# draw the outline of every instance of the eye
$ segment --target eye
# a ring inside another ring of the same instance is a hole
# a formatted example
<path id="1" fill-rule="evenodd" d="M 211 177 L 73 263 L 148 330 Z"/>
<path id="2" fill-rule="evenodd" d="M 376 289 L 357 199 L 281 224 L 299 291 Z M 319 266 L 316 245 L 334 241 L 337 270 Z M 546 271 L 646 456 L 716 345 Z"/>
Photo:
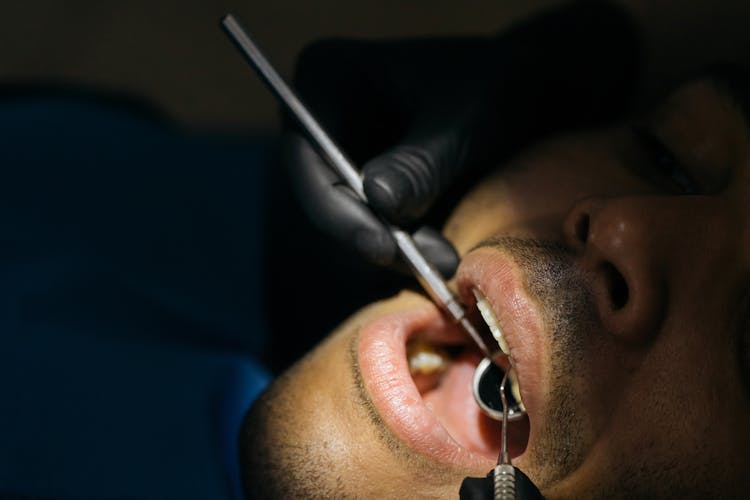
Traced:
<path id="1" fill-rule="evenodd" d="M 637 141 L 648 159 L 648 166 L 639 166 L 640 174 L 648 180 L 662 189 L 680 194 L 698 194 L 699 190 L 695 181 L 686 169 L 672 152 L 659 137 L 644 127 L 634 126 L 632 130 Z"/>

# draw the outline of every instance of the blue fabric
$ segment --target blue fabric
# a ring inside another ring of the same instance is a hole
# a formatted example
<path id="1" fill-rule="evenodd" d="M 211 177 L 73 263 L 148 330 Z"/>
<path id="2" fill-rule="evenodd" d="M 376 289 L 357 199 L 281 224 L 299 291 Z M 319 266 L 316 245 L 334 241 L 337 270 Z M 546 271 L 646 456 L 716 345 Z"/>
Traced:
<path id="1" fill-rule="evenodd" d="M 243 412 L 271 378 L 259 362 L 267 345 L 260 280 L 263 259 L 261 242 L 263 181 L 268 149 L 262 141 L 240 143 L 187 136 L 149 119 L 98 103 L 72 97 L 0 100 L 0 493 L 46 498 L 239 498 L 236 438 Z"/>

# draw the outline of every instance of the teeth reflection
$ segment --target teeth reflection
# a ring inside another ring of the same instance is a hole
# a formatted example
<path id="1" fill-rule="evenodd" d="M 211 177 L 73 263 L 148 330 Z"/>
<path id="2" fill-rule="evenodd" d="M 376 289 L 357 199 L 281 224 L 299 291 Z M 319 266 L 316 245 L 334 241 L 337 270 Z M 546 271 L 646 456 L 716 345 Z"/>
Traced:
<path id="1" fill-rule="evenodd" d="M 473 292 L 477 301 L 477 306 L 485 322 L 488 326 L 493 336 L 498 343 L 503 353 L 509 356 L 509 349 L 507 343 L 504 338 L 503 334 L 493 310 L 482 292 L 475 288 L 474 287 Z"/>
<path id="2" fill-rule="evenodd" d="M 525 407 L 521 398 L 520 387 L 517 379 L 515 375 L 515 369 L 510 373 L 509 380 L 511 383 L 510 387 L 512 396 L 514 397 L 519 406 L 521 411 L 526 411 Z"/>
<path id="3" fill-rule="evenodd" d="M 410 372 L 412 376 L 419 374 L 424 375 L 429 375 L 443 371 L 447 368 L 447 354 L 443 351 L 421 340 L 416 340 L 407 346 L 407 356 Z"/>
<path id="4" fill-rule="evenodd" d="M 484 414 L 497 421 L 503 421 L 503 399 L 500 390 L 506 372 L 488 358 L 483 358 L 475 369 L 472 381 L 472 392 L 475 400 Z M 521 399 L 520 390 L 515 370 L 511 369 L 506 380 L 504 391 L 506 403 L 508 404 L 508 415 L 509 421 L 516 421 L 524 417 L 526 409 Z"/>

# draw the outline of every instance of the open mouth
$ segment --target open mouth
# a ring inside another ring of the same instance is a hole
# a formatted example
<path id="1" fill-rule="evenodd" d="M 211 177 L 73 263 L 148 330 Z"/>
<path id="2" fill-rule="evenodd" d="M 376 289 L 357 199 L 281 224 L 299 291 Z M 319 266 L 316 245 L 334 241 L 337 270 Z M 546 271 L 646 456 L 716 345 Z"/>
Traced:
<path id="1" fill-rule="evenodd" d="M 418 308 L 385 316 L 365 326 L 361 331 L 358 347 L 358 359 L 363 382 L 382 420 L 400 440 L 416 451 L 438 462 L 485 471 L 495 464 L 500 448 L 501 424 L 482 413 L 473 396 L 472 383 L 475 369 L 484 356 L 464 331 L 445 317 L 432 304 Z M 495 320 L 504 331 L 513 318 L 507 314 L 498 314 L 498 293 L 482 270 L 486 264 L 478 260 L 467 264 L 464 274 L 459 269 L 459 288 L 474 325 L 484 325 L 473 291 L 475 287 L 488 297 L 487 303 L 495 315 Z M 531 422 L 527 416 L 510 423 L 508 430 L 508 450 L 512 459 L 525 452 L 531 432 Z M 519 328 L 511 335 L 502 336 L 516 368 L 522 365 L 518 360 L 527 354 L 529 342 L 517 342 Z M 530 397 L 524 385 L 524 376 L 518 376 L 520 397 L 526 402 Z M 496 286 L 511 286 L 507 281 Z"/>
<path id="2" fill-rule="evenodd" d="M 477 402 L 472 388 L 475 382 L 477 366 L 487 364 L 490 360 L 483 360 L 483 353 L 471 342 L 464 338 L 456 342 L 443 341 L 439 338 L 431 339 L 429 335 L 418 335 L 407 341 L 406 352 L 411 377 L 425 404 L 455 441 L 468 450 L 496 461 L 500 448 L 501 424 L 496 418 L 490 418 Z M 522 416 L 511 421 L 508 428 L 508 450 L 511 457 L 519 456 L 526 448 L 529 432 L 528 417 Z M 479 317 L 476 304 L 471 305 L 470 315 L 478 329 L 496 328 L 487 310 Z M 517 379 L 513 378 L 506 393 L 511 401 L 521 401 L 520 389 Z M 496 391 L 504 372 L 497 370 L 501 377 L 493 384 Z M 496 406 L 495 416 L 502 413 L 501 406 Z M 504 371 L 510 370 L 510 363 L 503 363 Z M 492 399 L 500 401 L 499 392 Z M 505 340 L 500 335 L 500 343 Z"/>

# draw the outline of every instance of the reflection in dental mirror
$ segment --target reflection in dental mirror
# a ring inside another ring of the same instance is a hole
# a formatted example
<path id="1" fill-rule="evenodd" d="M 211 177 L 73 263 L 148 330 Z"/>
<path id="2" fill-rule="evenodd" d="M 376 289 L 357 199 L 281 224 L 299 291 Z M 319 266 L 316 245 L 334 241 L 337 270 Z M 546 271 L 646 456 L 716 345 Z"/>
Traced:
<path id="1" fill-rule="evenodd" d="M 494 420 L 502 421 L 503 415 L 503 407 L 500 393 L 504 372 L 488 358 L 484 358 L 478 365 L 475 371 L 472 384 L 472 392 L 477 403 L 485 414 Z M 515 374 L 512 370 L 509 375 L 510 384 L 506 384 L 505 393 L 508 404 L 508 417 L 510 421 L 518 420 L 525 416 L 525 408 L 521 399 L 519 387 Z"/>

